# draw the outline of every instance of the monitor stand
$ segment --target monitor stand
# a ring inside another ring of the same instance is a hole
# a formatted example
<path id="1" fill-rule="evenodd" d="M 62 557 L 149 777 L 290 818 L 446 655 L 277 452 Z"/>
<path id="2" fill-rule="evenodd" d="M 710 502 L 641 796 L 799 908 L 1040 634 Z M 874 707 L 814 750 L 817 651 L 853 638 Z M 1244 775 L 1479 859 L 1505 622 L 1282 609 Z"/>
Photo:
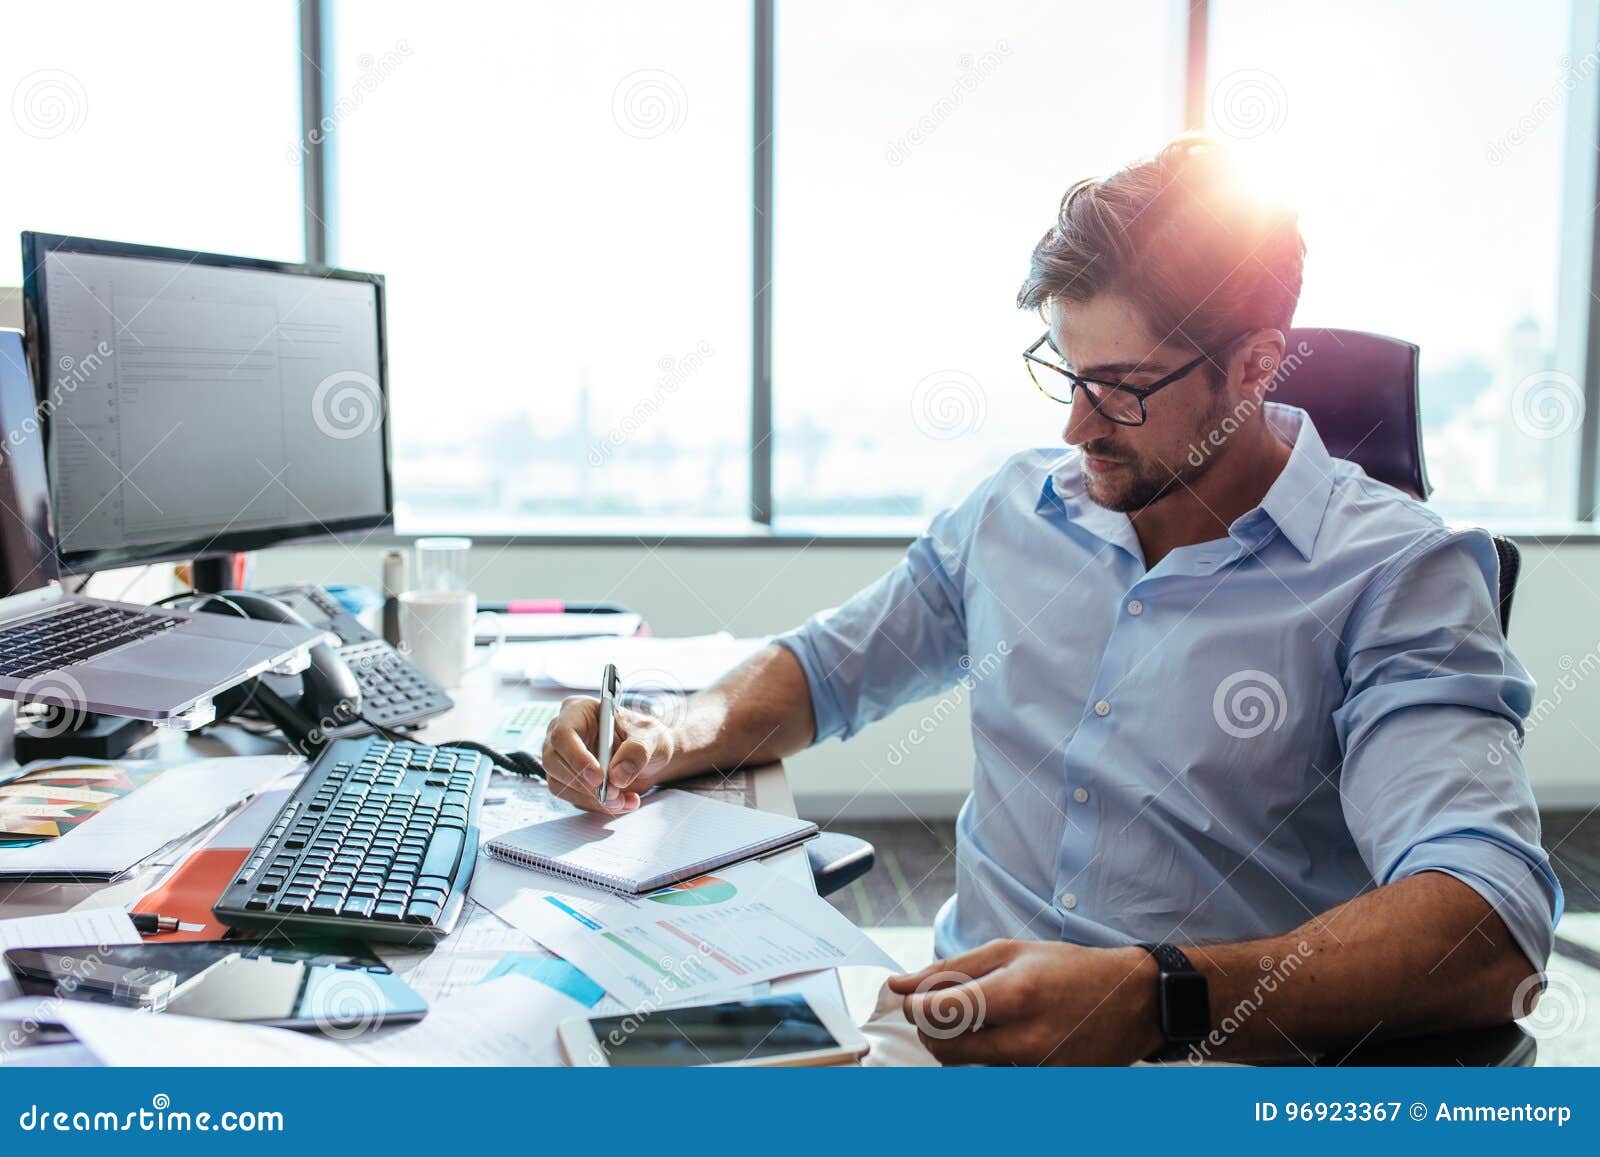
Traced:
<path id="1" fill-rule="evenodd" d="M 17 732 L 15 738 L 15 758 L 20 765 L 35 760 L 71 758 L 90 758 L 113 760 L 122 757 L 135 744 L 155 730 L 151 724 L 143 720 L 76 711 L 51 705 L 45 715 Z"/>

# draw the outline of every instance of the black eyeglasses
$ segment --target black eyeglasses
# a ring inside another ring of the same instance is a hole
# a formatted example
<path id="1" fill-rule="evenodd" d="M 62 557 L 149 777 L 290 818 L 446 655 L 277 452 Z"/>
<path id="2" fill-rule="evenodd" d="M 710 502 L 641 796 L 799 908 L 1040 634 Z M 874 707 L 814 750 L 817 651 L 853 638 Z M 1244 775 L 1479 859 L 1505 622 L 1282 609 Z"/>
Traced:
<path id="1" fill-rule="evenodd" d="M 1039 347 L 1048 345 L 1055 352 L 1048 330 L 1023 353 L 1030 376 L 1039 390 L 1054 401 L 1070 405 L 1077 390 L 1082 388 L 1099 414 L 1115 424 L 1133 427 L 1140 426 L 1147 420 L 1146 399 L 1177 382 L 1203 363 L 1217 357 L 1240 339 L 1235 337 L 1214 351 L 1207 351 L 1148 386 L 1137 387 L 1119 383 L 1098 381 L 1080 376 L 1059 363 L 1037 355 Z M 1056 382 L 1047 375 L 1043 381 L 1035 370 L 1036 366 L 1046 367 L 1068 381 L 1064 397 L 1058 384 L 1053 389 L 1045 381 Z"/>

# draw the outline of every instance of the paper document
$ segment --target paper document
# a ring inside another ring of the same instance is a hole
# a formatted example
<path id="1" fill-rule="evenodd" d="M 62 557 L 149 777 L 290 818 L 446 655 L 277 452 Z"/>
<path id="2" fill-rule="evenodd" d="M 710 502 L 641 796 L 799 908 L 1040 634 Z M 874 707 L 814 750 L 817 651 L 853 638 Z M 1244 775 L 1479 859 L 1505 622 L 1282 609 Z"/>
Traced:
<path id="1" fill-rule="evenodd" d="M 463 990 L 433 1006 L 424 1022 L 377 1038 L 348 1045 L 349 1051 L 369 1063 L 392 1066 L 546 1066 L 564 1064 L 557 1038 L 557 1025 L 564 1020 L 589 1014 L 588 1006 L 548 985 L 518 974 L 507 974 Z"/>
<path id="2" fill-rule="evenodd" d="M 571 639 L 598 637 L 626 637 L 635 635 L 643 624 L 642 616 L 634 613 L 577 613 L 509 614 L 485 612 L 478 619 L 475 631 L 477 643 L 488 643 L 497 640 L 503 628 L 505 640 L 511 641 Z"/>
<path id="3" fill-rule="evenodd" d="M 0 848 L 0 879 L 67 880 L 109 880 L 122 875 L 173 842 L 197 832 L 302 763 L 298 756 L 272 755 L 201 760 L 164 770 L 155 778 L 54 839 L 26 848 Z"/>
<path id="4" fill-rule="evenodd" d="M 367 1063 L 352 1051 L 317 1036 L 289 1030 L 167 1014 L 155 1014 L 105 1005 L 47 997 L 15 999 L 0 1005 L 0 1021 L 23 1022 L 31 1019 L 62 1025 L 105 1066 L 216 1067 L 346 1066 Z"/>
<path id="5" fill-rule="evenodd" d="M 616 663 L 623 691 L 685 693 L 706 688 L 726 672 L 768 644 L 767 638 L 739 638 L 723 633 L 683 638 L 643 637 L 588 639 L 544 644 L 528 648 L 527 678 L 531 684 L 581 691 L 597 691 L 600 676 L 606 663 Z"/>
<path id="6" fill-rule="evenodd" d="M 0 920 L 0 951 L 15 948 L 40 948 L 94 945 L 103 946 L 135 944 L 142 940 L 125 911 L 114 907 Z M 4 969 L 0 967 L 0 1000 L 9 999 L 19 994 L 14 982 Z"/>
<path id="7" fill-rule="evenodd" d="M 472 886 L 473 897 L 596 980 L 629 1009 L 653 1008 L 788 975 L 849 964 L 872 964 L 899 970 L 898 965 L 840 913 L 808 889 L 755 862 L 741 864 L 643 896 L 628 896 L 567 884 L 482 856 Z"/>

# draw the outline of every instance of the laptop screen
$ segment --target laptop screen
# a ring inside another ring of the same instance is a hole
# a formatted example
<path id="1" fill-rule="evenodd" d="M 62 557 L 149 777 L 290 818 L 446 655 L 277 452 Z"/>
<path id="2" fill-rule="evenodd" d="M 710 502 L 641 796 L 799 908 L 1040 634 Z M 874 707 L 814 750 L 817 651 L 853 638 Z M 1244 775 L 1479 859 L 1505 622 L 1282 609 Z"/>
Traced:
<path id="1" fill-rule="evenodd" d="M 40 426 L 40 407 L 32 386 L 20 332 L 0 330 L 0 597 L 38 590 L 58 578 L 58 571 Z"/>

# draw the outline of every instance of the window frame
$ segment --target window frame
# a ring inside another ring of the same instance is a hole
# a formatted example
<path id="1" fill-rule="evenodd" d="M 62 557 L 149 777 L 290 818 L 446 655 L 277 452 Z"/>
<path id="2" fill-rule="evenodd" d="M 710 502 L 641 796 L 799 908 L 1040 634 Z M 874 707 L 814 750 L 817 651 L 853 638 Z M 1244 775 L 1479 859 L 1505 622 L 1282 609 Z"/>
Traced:
<path id="1" fill-rule="evenodd" d="M 721 534 L 624 534 L 616 533 L 478 534 L 474 537 L 506 545 L 574 545 L 643 547 L 814 546 L 903 547 L 915 537 L 915 531 L 899 534 L 813 534 L 775 529 L 773 499 L 773 285 L 775 93 L 775 0 L 751 0 L 753 37 L 752 198 L 750 225 L 752 241 L 751 377 L 748 532 Z M 305 263 L 329 265 L 337 253 L 337 222 L 331 214 L 337 171 L 335 100 L 328 72 L 334 0 L 299 0 Z M 1581 332 L 1557 338 L 1581 351 L 1585 411 L 1579 437 L 1577 498 L 1568 519 L 1557 518 L 1513 536 L 1527 542 L 1600 541 L 1600 344 L 1600 245 L 1600 228 L 1589 228 L 1588 262 L 1575 261 L 1571 281 L 1585 274 L 1583 286 L 1563 285 L 1562 292 L 1585 291 L 1587 303 Z M 1185 129 L 1203 130 L 1206 119 L 1209 0 L 1191 0 L 1183 33 L 1183 120 Z M 1575 4 L 1571 33 L 1574 43 L 1594 44 L 1600 31 L 1600 17 Z M 1600 160 L 1591 149 L 1584 159 L 1591 170 L 1576 177 L 1590 194 L 1587 204 L 1600 203 Z M 1562 233 L 1580 237 L 1588 222 L 1575 220 L 1578 198 L 1570 198 Z M 1587 115 L 1600 136 L 1600 102 L 1591 96 L 1591 107 L 1573 106 L 1573 116 Z M 407 543 L 419 535 L 399 532 L 384 540 Z M 1568 142 L 1568 163 L 1579 154 Z"/>

